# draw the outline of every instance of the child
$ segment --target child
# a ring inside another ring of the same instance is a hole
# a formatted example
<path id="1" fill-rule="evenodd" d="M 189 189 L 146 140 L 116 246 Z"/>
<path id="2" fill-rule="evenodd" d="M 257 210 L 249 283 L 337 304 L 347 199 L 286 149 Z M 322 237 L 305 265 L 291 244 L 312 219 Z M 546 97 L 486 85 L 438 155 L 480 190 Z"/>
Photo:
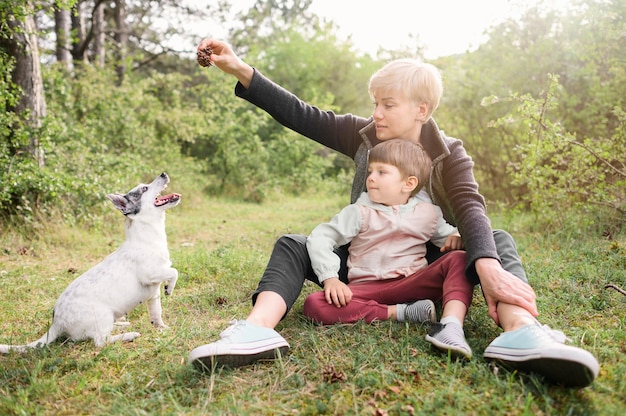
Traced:
<path id="1" fill-rule="evenodd" d="M 445 222 L 440 209 L 416 195 L 429 178 L 431 162 L 421 145 L 405 140 L 392 139 L 381 143 L 370 151 L 366 192 L 362 193 L 357 202 L 346 207 L 329 222 L 318 225 L 309 236 L 306 243 L 313 269 L 324 289 L 307 297 L 304 304 L 304 314 L 320 324 L 352 323 L 363 318 L 366 322 L 391 319 L 401 321 L 436 323 L 434 302 L 443 299 L 443 311 L 441 323 L 434 325 L 426 339 L 437 347 L 459 357 L 470 359 L 472 352 L 464 337 L 463 322 L 471 301 L 473 286 L 465 275 L 465 251 L 455 251 L 443 256 L 429 266 L 425 258 L 426 242 L 430 240 L 445 251 L 462 247 L 457 229 Z M 348 261 L 348 285 L 339 280 L 340 258 L 334 252 L 335 248 L 350 243 Z"/>

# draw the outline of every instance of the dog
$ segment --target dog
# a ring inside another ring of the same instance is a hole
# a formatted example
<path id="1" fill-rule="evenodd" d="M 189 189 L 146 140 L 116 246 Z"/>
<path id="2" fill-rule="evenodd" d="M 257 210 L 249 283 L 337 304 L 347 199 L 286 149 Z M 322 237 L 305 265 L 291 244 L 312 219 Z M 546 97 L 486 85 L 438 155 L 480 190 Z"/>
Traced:
<path id="1" fill-rule="evenodd" d="M 0 345 L 0 354 L 11 351 L 24 352 L 31 348 L 44 347 L 63 335 L 74 341 L 92 339 L 96 347 L 101 347 L 108 343 L 119 341 L 132 341 L 141 334 L 134 332 L 128 332 L 117 335 L 111 335 L 114 325 L 141 303 L 147 303 L 151 323 L 158 328 L 167 328 L 161 317 L 160 287 L 163 282 L 165 295 L 171 295 L 178 279 L 178 271 L 171 266 L 165 228 L 165 211 L 177 205 L 181 199 L 181 194 L 160 195 L 170 181 L 167 173 L 162 173 L 152 183 L 139 185 L 124 195 L 115 192 L 106 196 L 125 217 L 125 240 L 121 246 L 101 262 L 77 278 L 62 293 L 54 306 L 52 323 L 46 334 L 36 341 L 25 345 Z"/>

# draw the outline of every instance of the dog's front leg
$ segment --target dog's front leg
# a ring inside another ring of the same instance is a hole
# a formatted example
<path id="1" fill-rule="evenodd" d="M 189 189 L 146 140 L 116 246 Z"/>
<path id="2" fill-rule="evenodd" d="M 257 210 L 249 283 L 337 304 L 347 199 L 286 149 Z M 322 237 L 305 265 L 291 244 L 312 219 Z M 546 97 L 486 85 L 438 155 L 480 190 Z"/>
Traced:
<path id="1" fill-rule="evenodd" d="M 178 270 L 172 267 L 168 269 L 169 276 L 165 282 L 164 290 L 164 294 L 168 296 L 172 294 L 176 284 L 178 277 Z"/>
<path id="2" fill-rule="evenodd" d="M 163 322 L 162 317 L 162 308 L 160 300 L 160 285 L 158 285 L 155 295 L 147 301 L 147 305 L 151 323 L 158 328 L 167 328 L 167 325 Z"/>

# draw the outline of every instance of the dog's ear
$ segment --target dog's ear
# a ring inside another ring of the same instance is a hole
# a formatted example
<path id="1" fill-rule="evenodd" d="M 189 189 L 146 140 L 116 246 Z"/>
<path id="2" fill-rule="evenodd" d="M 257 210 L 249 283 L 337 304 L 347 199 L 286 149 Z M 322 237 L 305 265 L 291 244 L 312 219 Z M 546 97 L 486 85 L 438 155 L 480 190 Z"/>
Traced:
<path id="1" fill-rule="evenodd" d="M 128 207 L 129 202 L 124 195 L 115 193 L 117 194 L 107 194 L 106 196 L 122 214 L 126 215 L 130 213 L 129 206 Z"/>

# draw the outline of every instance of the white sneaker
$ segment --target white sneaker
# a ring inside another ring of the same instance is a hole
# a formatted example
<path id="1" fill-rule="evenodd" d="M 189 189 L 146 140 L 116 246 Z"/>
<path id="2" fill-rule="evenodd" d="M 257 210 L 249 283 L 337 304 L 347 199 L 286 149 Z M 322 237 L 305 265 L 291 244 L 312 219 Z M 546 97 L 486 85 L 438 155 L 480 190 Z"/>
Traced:
<path id="1" fill-rule="evenodd" d="M 188 363 L 193 365 L 200 370 L 211 371 L 214 366 L 237 367 L 248 365 L 263 359 L 275 359 L 286 354 L 289 349 L 289 343 L 273 329 L 259 326 L 243 320 L 233 320 L 230 326 L 221 333 L 219 341 L 197 347 L 190 352 Z"/>

